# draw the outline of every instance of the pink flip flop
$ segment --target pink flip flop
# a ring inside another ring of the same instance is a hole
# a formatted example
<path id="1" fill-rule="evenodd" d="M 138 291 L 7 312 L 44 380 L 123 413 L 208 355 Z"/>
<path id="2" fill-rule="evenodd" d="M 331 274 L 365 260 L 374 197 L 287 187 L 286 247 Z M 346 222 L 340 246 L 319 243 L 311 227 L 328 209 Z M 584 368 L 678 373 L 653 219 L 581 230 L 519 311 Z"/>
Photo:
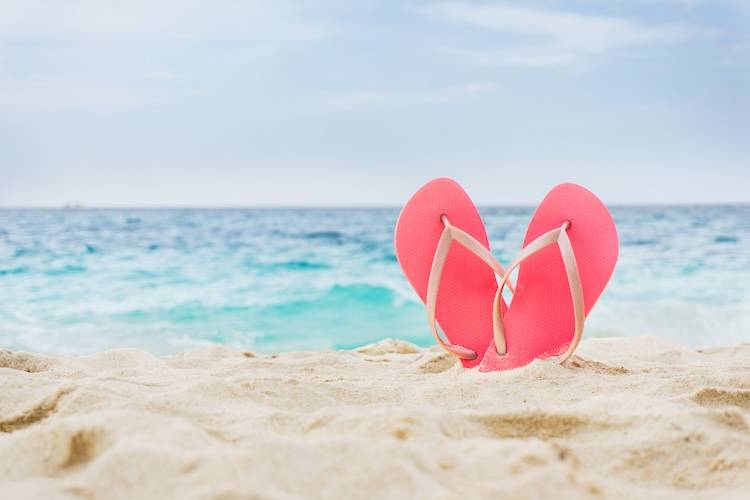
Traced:
<path id="1" fill-rule="evenodd" d="M 493 315 L 494 339 L 480 365 L 480 371 L 505 370 L 525 365 L 534 359 L 559 356 L 558 361 L 563 362 L 571 356 L 581 339 L 584 320 L 606 286 L 614 270 L 618 254 L 618 239 L 615 224 L 605 205 L 591 192 L 576 184 L 561 184 L 550 191 L 537 209 L 528 227 L 523 249 L 511 264 L 496 290 L 495 305 L 502 305 L 503 288 L 507 285 L 510 274 L 519 267 L 514 293 L 506 313 Z"/>
<path id="2" fill-rule="evenodd" d="M 504 276 L 504 270 L 490 252 L 486 232 L 475 205 L 461 187 L 451 179 L 441 178 L 429 182 L 416 192 L 403 208 L 396 225 L 394 242 L 398 260 L 407 278 L 426 306 L 429 325 L 439 345 L 461 359 L 465 367 L 475 367 L 482 359 L 493 338 L 493 304 L 498 286 L 495 275 Z M 444 333 L 446 341 L 439 334 L 436 321 Z M 504 308 L 501 296 L 497 302 Z"/>

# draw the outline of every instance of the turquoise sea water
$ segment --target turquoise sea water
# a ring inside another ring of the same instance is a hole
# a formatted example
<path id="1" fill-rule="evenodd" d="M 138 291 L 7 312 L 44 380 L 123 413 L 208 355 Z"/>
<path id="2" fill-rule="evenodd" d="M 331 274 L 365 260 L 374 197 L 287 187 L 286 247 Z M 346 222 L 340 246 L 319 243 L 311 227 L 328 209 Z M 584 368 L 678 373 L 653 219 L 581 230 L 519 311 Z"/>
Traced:
<path id="1" fill-rule="evenodd" d="M 349 348 L 388 337 L 400 337 L 425 346 L 432 343 L 421 304 L 402 276 L 393 251 L 392 236 L 398 209 L 163 209 L 74 210 L 0 209 L 0 348 L 73 354 L 118 347 L 139 347 L 163 355 L 212 343 L 265 351 L 335 348 Z M 687 206 L 679 207 L 614 207 L 621 244 L 620 260 L 612 282 L 588 320 L 586 336 L 656 334 L 690 345 L 718 345 L 750 340 L 750 206 Z M 481 208 L 494 253 L 506 264 L 519 248 L 532 208 Z"/>

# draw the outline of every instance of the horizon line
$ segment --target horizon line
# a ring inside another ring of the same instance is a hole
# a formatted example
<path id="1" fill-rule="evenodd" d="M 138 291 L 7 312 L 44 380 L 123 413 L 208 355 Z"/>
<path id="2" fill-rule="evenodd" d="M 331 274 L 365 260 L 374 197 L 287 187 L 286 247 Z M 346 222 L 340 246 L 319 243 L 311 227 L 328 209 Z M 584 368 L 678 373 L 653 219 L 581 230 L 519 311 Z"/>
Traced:
<path id="1" fill-rule="evenodd" d="M 103 210 L 290 210 L 303 209 L 326 210 L 377 209 L 400 209 L 403 205 L 388 204 L 360 205 L 293 205 L 288 205 L 89 205 L 0 205 L 0 210 L 61 210 L 70 211 Z M 625 202 L 610 203 L 606 206 L 613 208 L 702 207 L 750 206 L 750 201 L 730 201 L 725 202 Z M 504 208 L 535 208 L 539 204 L 486 204 L 478 203 L 476 207 L 485 209 Z"/>

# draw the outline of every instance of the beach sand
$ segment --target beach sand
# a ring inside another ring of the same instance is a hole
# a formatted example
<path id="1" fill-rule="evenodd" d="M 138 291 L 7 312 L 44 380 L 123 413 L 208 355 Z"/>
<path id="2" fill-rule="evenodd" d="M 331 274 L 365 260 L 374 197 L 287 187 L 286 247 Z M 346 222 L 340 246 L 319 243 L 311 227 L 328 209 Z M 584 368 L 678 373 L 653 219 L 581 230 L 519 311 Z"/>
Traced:
<path id="1" fill-rule="evenodd" d="M 657 498 L 681 495 L 688 498 L 750 497 L 750 344 L 691 351 L 656 338 L 586 340 L 567 368 L 544 360 L 508 373 L 482 373 L 463 369 L 438 349 L 422 349 L 401 341 L 388 340 L 353 351 L 264 354 L 214 347 L 160 359 L 140 350 L 124 349 L 75 358 L 42 356 L 0 350 L 0 494 L 1 498 L 490 498 Z"/>

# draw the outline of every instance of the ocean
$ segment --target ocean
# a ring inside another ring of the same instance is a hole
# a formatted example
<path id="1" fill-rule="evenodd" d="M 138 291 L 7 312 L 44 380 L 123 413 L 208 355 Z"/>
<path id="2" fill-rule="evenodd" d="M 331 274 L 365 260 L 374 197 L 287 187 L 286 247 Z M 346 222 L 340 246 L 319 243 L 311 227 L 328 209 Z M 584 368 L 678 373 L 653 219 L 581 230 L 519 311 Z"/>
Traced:
<path id="1" fill-rule="evenodd" d="M 0 209 L 0 347 L 44 353 L 83 354 L 112 348 L 139 347 L 161 356 L 216 343 L 249 350 L 272 351 L 352 348 L 388 337 L 401 338 L 423 346 L 433 344 L 421 303 L 402 275 L 394 254 L 392 236 L 399 209 Z M 613 279 L 587 320 L 585 337 L 649 335 L 660 336 L 691 346 L 727 345 L 750 340 L 750 205 L 728 206 L 613 207 L 620 238 L 620 257 Z M 494 254 L 506 265 L 518 249 L 534 208 L 481 208 Z"/>

